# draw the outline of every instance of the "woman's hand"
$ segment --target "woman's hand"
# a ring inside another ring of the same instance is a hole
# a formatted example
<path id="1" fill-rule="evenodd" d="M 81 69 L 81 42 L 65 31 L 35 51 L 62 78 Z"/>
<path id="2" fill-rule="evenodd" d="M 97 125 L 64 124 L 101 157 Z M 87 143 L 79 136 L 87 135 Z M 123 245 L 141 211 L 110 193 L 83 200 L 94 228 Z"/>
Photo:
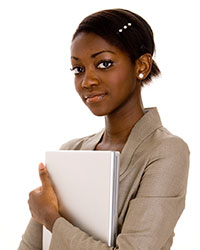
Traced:
<path id="1" fill-rule="evenodd" d="M 42 186 L 30 192 L 28 201 L 31 214 L 34 219 L 41 224 L 45 226 L 48 230 L 52 231 L 53 226 L 56 219 L 60 217 L 58 206 L 58 201 L 50 180 L 48 174 L 46 167 L 41 163 L 40 162 L 39 169 L 39 173 L 42 184 Z"/>

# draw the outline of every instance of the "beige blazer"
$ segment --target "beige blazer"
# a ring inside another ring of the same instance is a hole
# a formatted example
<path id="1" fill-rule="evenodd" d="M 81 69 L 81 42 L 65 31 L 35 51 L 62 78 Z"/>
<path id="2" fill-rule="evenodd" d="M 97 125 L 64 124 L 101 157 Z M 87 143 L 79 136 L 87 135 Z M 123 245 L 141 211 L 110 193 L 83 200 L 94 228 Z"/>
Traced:
<path id="1" fill-rule="evenodd" d="M 57 219 L 53 227 L 52 237 L 50 250 L 107 250 L 111 249 L 128 250 L 169 250 L 174 236 L 174 228 L 185 206 L 185 201 L 189 163 L 189 150 L 186 143 L 180 137 L 175 136 L 162 126 L 159 115 L 156 108 L 145 109 L 145 115 L 135 124 L 121 153 L 120 166 L 119 207 L 119 215 L 118 234 L 115 248 L 108 247 L 106 244 L 96 239 L 72 225 L 66 219 L 62 218 Z M 41 244 L 42 226 L 32 219 L 31 220 L 20 242 L 19 250 L 31 250 L 42 249 Z M 75 139 L 65 144 L 60 148 L 63 150 L 93 150 L 105 131 L 102 131 L 96 134 L 79 139 Z"/>

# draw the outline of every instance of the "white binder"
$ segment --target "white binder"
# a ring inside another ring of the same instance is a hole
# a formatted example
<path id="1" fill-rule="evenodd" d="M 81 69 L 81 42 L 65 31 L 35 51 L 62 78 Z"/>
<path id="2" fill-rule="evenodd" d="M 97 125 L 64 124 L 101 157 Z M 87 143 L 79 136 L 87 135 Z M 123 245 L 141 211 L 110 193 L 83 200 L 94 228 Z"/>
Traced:
<path id="1" fill-rule="evenodd" d="M 68 219 L 73 224 L 96 239 L 104 242 L 111 246 L 115 246 L 115 239 L 117 232 L 117 225 L 118 211 L 117 211 L 119 171 L 120 153 L 115 151 L 101 151 L 79 150 L 62 150 L 58 151 L 46 152 L 46 163 L 48 171 L 58 198 L 62 215 Z M 43 250 L 48 250 L 51 239 L 51 233 L 43 226 Z"/>

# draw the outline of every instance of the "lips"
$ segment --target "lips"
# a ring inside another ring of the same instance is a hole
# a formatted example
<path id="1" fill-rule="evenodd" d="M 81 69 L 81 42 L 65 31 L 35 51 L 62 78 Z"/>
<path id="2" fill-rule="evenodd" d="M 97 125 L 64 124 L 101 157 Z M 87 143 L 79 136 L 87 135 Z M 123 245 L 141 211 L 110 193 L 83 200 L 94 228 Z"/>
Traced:
<path id="1" fill-rule="evenodd" d="M 91 93 L 93 94 L 85 95 L 84 98 L 85 99 L 87 103 L 95 103 L 99 102 L 103 99 L 106 94 L 107 93 Z"/>

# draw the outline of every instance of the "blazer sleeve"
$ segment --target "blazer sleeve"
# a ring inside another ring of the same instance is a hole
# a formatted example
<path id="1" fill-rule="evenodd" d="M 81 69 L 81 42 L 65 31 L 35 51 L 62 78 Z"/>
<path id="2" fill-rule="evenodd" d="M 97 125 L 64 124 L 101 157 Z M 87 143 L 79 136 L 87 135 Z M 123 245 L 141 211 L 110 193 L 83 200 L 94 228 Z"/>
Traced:
<path id="1" fill-rule="evenodd" d="M 18 248 L 18 250 L 42 250 L 42 225 L 37 222 L 33 219 L 31 219 L 27 227 L 25 232 L 22 237 L 22 239 Z"/>
<path id="2" fill-rule="evenodd" d="M 123 250 L 160 250 L 165 244 L 170 246 L 164 249 L 170 249 L 171 242 L 169 242 L 172 237 L 175 226 L 184 208 L 188 173 L 189 159 L 189 151 L 187 146 L 182 140 L 171 138 L 155 148 L 152 154 L 142 176 L 139 188 L 136 197 L 130 200 L 126 216 L 120 233 L 117 237 L 115 248 L 109 247 L 104 243 L 95 239 L 91 236 L 71 224 L 63 218 L 58 218 L 54 224 L 52 234 L 52 238 L 50 246 L 50 250 L 112 250 L 116 249 Z M 35 224 L 32 229 L 30 226 L 24 236 L 24 242 L 22 246 L 26 244 L 28 248 L 19 248 L 19 250 L 38 250 L 39 244 L 32 242 L 35 240 L 28 238 L 33 236 L 36 230 L 37 224 Z M 42 236 L 39 236 L 40 230 L 37 236 L 40 241 Z M 37 246 L 32 245 L 38 244 Z"/>
<path id="3" fill-rule="evenodd" d="M 128 211 L 122 229 L 122 231 L 118 238 L 118 243 L 119 249 L 130 249 L 132 248 L 127 248 L 127 244 L 133 245 L 132 249 L 136 250 L 148 249 L 151 250 L 170 249 L 172 239 L 174 234 L 174 229 L 177 222 L 185 207 L 185 202 L 189 164 L 189 155 L 190 153 L 188 148 L 184 141 L 179 138 L 173 137 L 175 138 L 169 138 L 160 144 L 154 151 L 150 160 L 145 169 L 136 197 L 130 201 Z M 161 248 L 165 245 L 168 245 L 168 248 Z"/>

